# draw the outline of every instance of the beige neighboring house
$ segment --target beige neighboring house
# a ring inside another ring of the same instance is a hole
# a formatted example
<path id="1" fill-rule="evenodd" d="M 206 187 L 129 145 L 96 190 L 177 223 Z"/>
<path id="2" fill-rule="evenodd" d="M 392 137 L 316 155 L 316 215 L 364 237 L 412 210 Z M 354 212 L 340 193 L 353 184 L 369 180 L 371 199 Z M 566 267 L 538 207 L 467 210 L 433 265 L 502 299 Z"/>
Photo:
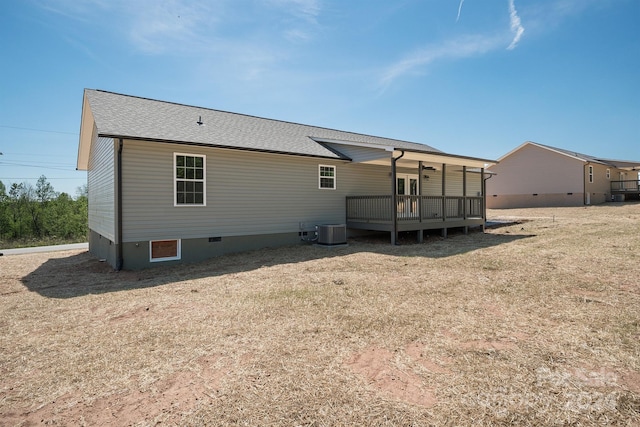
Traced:
<path id="1" fill-rule="evenodd" d="M 489 172 L 494 175 L 486 182 L 487 208 L 509 208 L 555 206 L 578 206 L 603 203 L 609 201 L 636 200 L 640 198 L 640 161 L 602 159 L 568 150 L 558 148 L 527 141 L 515 149 L 498 159 L 498 163 L 490 168 Z"/>

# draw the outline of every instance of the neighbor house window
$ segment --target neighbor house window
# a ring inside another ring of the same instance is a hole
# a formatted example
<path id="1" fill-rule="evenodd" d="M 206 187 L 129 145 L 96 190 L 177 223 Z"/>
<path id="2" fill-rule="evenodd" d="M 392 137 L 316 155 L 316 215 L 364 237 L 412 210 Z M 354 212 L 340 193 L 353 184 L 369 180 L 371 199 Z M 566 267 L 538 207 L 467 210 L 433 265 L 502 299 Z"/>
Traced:
<path id="1" fill-rule="evenodd" d="M 177 206 L 193 205 L 206 206 L 206 195 L 205 156 L 201 155 L 184 154 L 174 153 L 175 204 Z"/>
<path id="2" fill-rule="evenodd" d="M 335 166 L 319 165 L 319 189 L 336 189 L 336 170 Z"/>
<path id="3" fill-rule="evenodd" d="M 609 180 L 611 176 L 611 174 L 610 169 L 606 169 L 606 178 Z"/>
<path id="4" fill-rule="evenodd" d="M 177 260 L 181 259 L 181 240 L 177 239 L 175 240 L 162 240 L 150 241 L 150 262 L 157 262 L 164 261 Z"/>
<path id="5" fill-rule="evenodd" d="M 589 178 L 589 183 L 593 183 L 593 166 L 589 166 L 588 172 Z"/>

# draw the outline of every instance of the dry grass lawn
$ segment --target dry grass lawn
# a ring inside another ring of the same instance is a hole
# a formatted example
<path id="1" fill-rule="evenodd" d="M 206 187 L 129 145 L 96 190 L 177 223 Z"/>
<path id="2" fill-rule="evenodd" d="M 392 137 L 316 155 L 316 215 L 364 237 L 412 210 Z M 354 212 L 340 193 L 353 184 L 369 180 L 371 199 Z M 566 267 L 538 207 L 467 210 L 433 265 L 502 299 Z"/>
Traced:
<path id="1" fill-rule="evenodd" d="M 518 219 L 521 223 L 469 234 L 451 233 L 448 239 L 432 236 L 424 243 L 391 247 L 386 240 L 352 240 L 347 248 L 289 247 L 228 256 L 195 265 L 117 273 L 82 251 L 0 257 L 0 425 L 190 425 L 309 426 L 488 425 L 640 425 L 640 204 L 609 204 L 591 207 L 489 211 L 491 218 Z"/>

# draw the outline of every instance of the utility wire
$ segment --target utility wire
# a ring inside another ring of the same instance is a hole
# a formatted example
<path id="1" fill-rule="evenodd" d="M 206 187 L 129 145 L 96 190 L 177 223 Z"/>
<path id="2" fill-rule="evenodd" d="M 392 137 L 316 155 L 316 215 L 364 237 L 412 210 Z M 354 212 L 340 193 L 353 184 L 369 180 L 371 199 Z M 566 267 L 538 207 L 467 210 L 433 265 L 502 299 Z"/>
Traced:
<path id="1" fill-rule="evenodd" d="M 69 158 L 69 155 L 65 154 L 49 154 L 25 153 L 11 152 L 3 151 L 4 156 L 12 156 L 33 158 L 34 157 L 44 157 L 48 158 L 53 157 L 62 157 Z"/>
<path id="2" fill-rule="evenodd" d="M 65 162 L 54 162 L 34 161 L 30 161 L 27 163 L 34 165 L 34 166 L 41 165 L 49 165 L 62 167 L 63 166 L 71 167 L 75 167 L 75 163 Z M 14 161 L 13 160 L 7 161 L 1 161 L 0 159 L 0 164 L 14 165 Z M 17 160 L 21 165 L 24 160 L 23 160 Z"/>
<path id="3" fill-rule="evenodd" d="M 0 127 L 5 128 L 15 129 L 19 130 L 34 131 L 49 133 L 65 134 L 74 135 L 78 135 L 78 132 L 67 132 L 59 131 L 47 130 L 32 128 L 28 128 L 12 126 L 4 125 L 0 125 Z"/>
<path id="4" fill-rule="evenodd" d="M 5 180 L 37 180 L 41 177 L 9 177 L 5 178 L 0 178 L 0 181 Z M 46 179 L 47 181 L 52 180 L 76 180 L 81 179 L 83 178 L 63 177 L 48 177 L 47 175 Z"/>
<path id="5" fill-rule="evenodd" d="M 57 167 L 49 166 L 41 166 L 22 164 L 20 163 L 0 162 L 0 165 L 5 165 L 16 166 L 27 167 L 43 169 L 51 169 L 67 171 L 75 171 L 75 169 L 70 168 L 72 167 L 66 168 Z"/>

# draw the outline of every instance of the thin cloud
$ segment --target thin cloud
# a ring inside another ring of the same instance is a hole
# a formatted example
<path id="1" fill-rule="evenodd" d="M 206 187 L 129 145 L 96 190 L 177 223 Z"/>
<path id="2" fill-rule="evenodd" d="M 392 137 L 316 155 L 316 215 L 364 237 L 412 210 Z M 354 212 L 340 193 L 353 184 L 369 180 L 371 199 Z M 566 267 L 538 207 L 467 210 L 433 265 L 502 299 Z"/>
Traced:
<path id="1" fill-rule="evenodd" d="M 220 18 L 215 8 L 215 3 L 197 2 L 186 2 L 179 0 L 174 0 L 166 2 L 125 2 L 124 7 L 129 18 L 129 35 L 132 42 L 137 48 L 146 53 L 155 54 L 169 52 L 197 51 L 202 47 L 200 43 L 211 40 L 213 31 L 218 23 Z"/>
<path id="2" fill-rule="evenodd" d="M 456 19 L 456 23 L 458 22 L 460 17 L 462 8 L 464 1 L 465 0 L 461 0 L 459 4 L 458 12 L 457 15 Z"/>
<path id="3" fill-rule="evenodd" d="M 304 18 L 308 21 L 316 23 L 316 20 L 320 13 L 321 9 L 320 4 L 318 0 L 286 0 L 285 3 L 291 3 L 294 8 L 295 13 L 299 16 Z"/>
<path id="4" fill-rule="evenodd" d="M 406 75 L 419 73 L 421 69 L 438 60 L 465 58 L 485 53 L 496 48 L 502 43 L 503 39 L 494 37 L 475 36 L 473 37 L 464 37 L 450 41 L 438 46 L 433 46 L 414 52 L 403 59 L 388 67 L 379 80 L 378 85 L 383 93 L 395 80 Z"/>
<path id="5" fill-rule="evenodd" d="M 512 50 L 516 47 L 522 36 L 525 30 L 521 23 L 520 17 L 518 15 L 515 6 L 514 0 L 509 0 L 510 23 L 510 27 L 514 37 L 507 49 Z"/>
<path id="6" fill-rule="evenodd" d="M 296 19 L 287 18 L 283 19 L 284 25 L 291 27 L 283 31 L 284 37 L 289 41 L 295 43 L 306 42 L 312 39 L 319 26 L 318 19 L 321 13 L 321 4 L 319 0 L 264 0 L 266 5 L 279 10 L 283 16 L 290 15 Z"/>
<path id="7" fill-rule="evenodd" d="M 147 54 L 158 54 L 168 52 L 198 51 L 202 46 L 197 46 L 199 41 L 206 45 L 219 21 L 221 5 L 225 0 L 202 2 L 191 2 L 184 0 L 169 0 L 160 2 L 153 0 L 78 0 L 74 1 L 58 0 L 50 0 L 40 5 L 43 9 L 81 22 L 104 27 L 105 31 L 112 31 L 108 23 L 118 21 L 118 37 L 125 35 L 127 42 L 137 50 Z"/>
<path id="8" fill-rule="evenodd" d="M 312 29 L 318 29 L 314 23 L 321 12 L 320 3 L 316 0 L 259 0 L 251 10 L 239 7 L 239 3 L 231 0 L 209 0 L 196 2 L 188 0 L 135 0 L 49 0 L 40 7 L 47 11 L 95 26 L 101 26 L 101 31 L 111 34 L 113 42 L 147 55 L 165 55 L 173 57 L 196 58 L 202 68 L 211 74 L 223 68 L 238 77 L 249 79 L 259 78 L 288 58 L 295 50 L 295 46 L 310 40 L 313 35 Z M 275 38 L 273 28 L 284 27 L 279 38 Z M 281 43 L 283 36 L 291 45 Z M 215 66 L 208 67 L 209 61 L 215 62 Z M 115 27 L 107 23 L 118 21 Z M 276 13 L 268 13 L 270 9 L 276 9 Z"/>

